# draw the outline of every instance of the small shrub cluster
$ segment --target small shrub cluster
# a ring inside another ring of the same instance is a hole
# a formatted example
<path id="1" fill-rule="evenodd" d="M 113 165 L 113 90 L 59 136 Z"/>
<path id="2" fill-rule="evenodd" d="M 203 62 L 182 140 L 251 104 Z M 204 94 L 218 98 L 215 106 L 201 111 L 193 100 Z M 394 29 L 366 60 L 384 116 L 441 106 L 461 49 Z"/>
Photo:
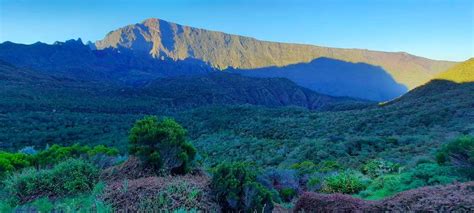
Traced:
<path id="1" fill-rule="evenodd" d="M 441 149 L 437 152 L 436 157 L 437 162 L 442 165 L 451 165 L 455 167 L 462 173 L 470 179 L 474 179 L 474 137 L 464 136 L 465 137 L 460 137 L 454 140 L 447 144 Z"/>
<path id="2" fill-rule="evenodd" d="M 386 174 L 397 172 L 400 167 L 399 165 L 382 159 L 375 159 L 370 161 L 363 166 L 362 171 L 363 173 L 371 178 L 375 178 Z"/>
<path id="3" fill-rule="evenodd" d="M 283 202 L 290 202 L 293 198 L 299 194 L 300 190 L 298 175 L 295 170 L 285 169 L 268 169 L 257 177 L 258 182 L 260 183 L 268 189 L 278 192 L 279 196 Z M 273 198 L 277 201 L 278 199 Z"/>
<path id="4" fill-rule="evenodd" d="M 27 169 L 21 172 L 7 178 L 4 182 L 6 190 L 12 199 L 12 202 L 16 202 L 23 203 L 34 200 L 40 197 L 59 197 L 71 195 L 75 195 L 86 192 L 90 192 L 98 181 L 99 175 L 99 171 L 91 164 L 81 160 L 75 159 L 71 159 L 58 164 L 51 169 L 35 170 L 37 169 Z"/>
<path id="5" fill-rule="evenodd" d="M 196 156 L 196 149 L 189 143 L 185 139 L 186 132 L 184 128 L 172 119 L 168 118 L 160 120 L 153 116 L 148 116 L 138 121 L 137 120 L 130 132 L 129 139 L 130 146 L 129 153 L 138 157 L 148 165 L 158 171 L 170 172 L 174 174 L 183 174 L 189 172 L 191 168 L 191 164 Z"/>
<path id="6" fill-rule="evenodd" d="M 324 179 L 322 191 L 328 193 L 335 193 L 354 194 L 359 192 L 365 189 L 368 184 L 368 180 L 358 173 L 353 171 L 344 171 L 328 177 Z"/>
<path id="7" fill-rule="evenodd" d="M 422 163 L 413 168 L 410 169 L 399 174 L 390 174 L 381 176 L 373 180 L 366 190 L 360 193 L 359 196 L 368 199 L 379 199 L 390 196 L 403 191 L 425 186 L 444 184 L 448 184 L 458 180 L 463 180 L 462 177 L 457 176 L 455 172 L 450 167 L 440 166 L 434 163 Z"/>
<path id="8" fill-rule="evenodd" d="M 8 173 L 30 166 L 31 162 L 31 158 L 29 155 L 22 153 L 18 153 L 0 152 L 0 180 L 4 178 Z"/>
<path id="9" fill-rule="evenodd" d="M 6 177 L 7 173 L 12 173 L 21 169 L 33 166 L 39 168 L 49 168 L 56 164 L 64 161 L 68 159 L 83 159 L 89 161 L 102 168 L 110 166 L 118 162 L 119 158 L 115 157 L 118 155 L 118 150 L 114 148 L 109 148 L 103 145 L 98 145 L 94 147 L 82 146 L 78 144 L 75 144 L 71 146 L 66 146 L 54 145 L 45 149 L 46 150 L 37 151 L 30 147 L 25 148 L 16 153 L 4 152 L 0 152 L 0 180 Z"/>
<path id="10" fill-rule="evenodd" d="M 113 148 L 109 148 L 103 145 L 98 145 L 94 147 L 84 146 L 78 145 L 80 144 L 75 144 L 71 146 L 61 146 L 56 144 L 46 149 L 41 151 L 40 151 L 33 155 L 34 162 L 37 166 L 42 167 L 49 167 L 53 165 L 63 161 L 67 159 L 78 158 L 88 159 L 88 160 L 100 155 L 107 156 L 117 156 L 119 153 L 117 149 Z"/>
<path id="11" fill-rule="evenodd" d="M 99 183 L 95 185 L 91 193 L 77 196 L 57 199 L 57 198 L 50 199 L 46 197 L 42 197 L 28 203 L 22 205 L 16 206 L 11 206 L 5 203 L 4 206 L 0 206 L 0 212 L 99 212 L 104 213 L 113 212 L 112 207 L 104 202 L 99 198 L 103 191 L 105 187 L 104 183 L 99 182 Z"/>
<path id="12" fill-rule="evenodd" d="M 270 212 L 273 208 L 272 195 L 269 190 L 257 182 L 257 177 L 252 167 L 244 163 L 222 163 L 214 169 L 211 186 L 219 204 L 224 212 L 237 212 L 241 211 L 246 212 Z"/>

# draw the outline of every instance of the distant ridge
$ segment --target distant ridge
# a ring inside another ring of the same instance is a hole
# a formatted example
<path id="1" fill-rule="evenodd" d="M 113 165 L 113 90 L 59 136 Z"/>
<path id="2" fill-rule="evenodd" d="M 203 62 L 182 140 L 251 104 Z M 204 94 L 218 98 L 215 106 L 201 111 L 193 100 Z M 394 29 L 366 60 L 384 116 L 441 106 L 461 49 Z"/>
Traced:
<path id="1" fill-rule="evenodd" d="M 155 18 L 151 18 L 140 23 L 126 26 L 110 32 L 104 39 L 95 42 L 96 49 L 117 48 L 123 48 L 138 52 L 148 53 L 156 58 L 171 58 L 175 60 L 179 59 L 194 58 L 206 62 L 219 69 L 224 69 L 230 67 L 245 69 L 259 68 L 273 66 L 283 66 L 300 63 L 306 63 L 321 57 L 326 57 L 351 62 L 361 62 L 379 66 L 386 70 L 395 80 L 411 89 L 428 81 L 439 73 L 453 66 L 455 62 L 431 60 L 401 52 L 385 52 L 357 49 L 345 49 L 324 47 L 309 45 L 282 43 L 261 41 L 253 38 L 184 26 Z"/>
<path id="2" fill-rule="evenodd" d="M 457 83 L 461 83 L 474 82 L 474 58 L 472 58 L 468 60 L 453 67 L 446 71 L 441 73 L 437 76 L 436 75 L 435 79 L 452 81 Z"/>

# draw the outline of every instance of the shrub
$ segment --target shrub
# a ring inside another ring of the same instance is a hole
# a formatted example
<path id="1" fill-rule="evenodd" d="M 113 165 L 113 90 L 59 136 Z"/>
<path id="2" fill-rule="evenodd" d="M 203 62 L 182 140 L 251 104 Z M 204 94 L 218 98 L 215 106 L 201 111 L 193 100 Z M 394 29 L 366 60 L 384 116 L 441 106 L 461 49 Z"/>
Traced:
<path id="1" fill-rule="evenodd" d="M 325 172 L 338 171 L 344 168 L 336 161 L 332 160 L 326 160 L 321 162 L 320 162 L 318 166 L 318 171 L 321 172 Z"/>
<path id="2" fill-rule="evenodd" d="M 395 194 L 399 192 L 416 188 L 431 185 L 448 184 L 458 180 L 464 180 L 460 177 L 456 176 L 452 169 L 449 167 L 442 166 L 432 163 L 425 163 L 417 166 L 408 171 L 406 171 L 400 174 L 392 174 L 380 176 L 370 183 L 366 190 L 358 194 L 362 197 L 368 199 L 381 199 Z"/>
<path id="3" fill-rule="evenodd" d="M 375 178 L 380 176 L 398 171 L 398 170 L 400 166 L 397 164 L 380 159 L 374 159 L 365 164 L 362 168 L 362 172 L 366 175 L 372 178 Z"/>
<path id="4" fill-rule="evenodd" d="M 29 155 L 22 153 L 16 153 L 0 152 L 0 179 L 4 178 L 8 173 L 15 171 L 22 168 L 28 167 L 30 164 L 31 158 Z"/>
<path id="5" fill-rule="evenodd" d="M 297 173 L 300 175 L 308 174 L 311 174 L 317 171 L 317 165 L 315 164 L 311 161 L 304 161 L 300 163 L 297 163 L 293 164 L 290 168 L 295 170 L 299 172 Z"/>
<path id="6" fill-rule="evenodd" d="M 60 197 L 68 195 L 74 195 L 85 192 L 90 192 L 98 180 L 99 172 L 94 166 L 81 160 L 71 159 L 56 165 L 54 168 L 41 170 L 29 169 L 25 170 L 20 173 L 13 175 L 4 181 L 6 190 L 13 199 L 22 203 L 33 200 L 39 197 Z"/>
<path id="7" fill-rule="evenodd" d="M 105 183 L 97 183 L 91 193 L 86 194 L 72 197 L 68 197 L 61 199 L 54 198 L 50 199 L 45 197 L 42 197 L 31 202 L 18 206 L 11 206 L 6 203 L 3 205 L 9 205 L 4 207 L 6 209 L 4 210 L 0 207 L 0 212 L 31 212 L 33 208 L 39 212 L 100 212 L 104 213 L 109 212 L 113 212 L 112 207 L 102 201 L 100 197 L 105 187 Z"/>
<path id="8" fill-rule="evenodd" d="M 215 168 L 212 180 L 211 186 L 219 204 L 224 212 L 236 212 L 240 211 L 247 212 L 261 211 L 270 212 L 273 208 L 271 193 L 259 183 L 256 182 L 256 173 L 247 164 L 241 163 L 222 163 Z"/>
<path id="9" fill-rule="evenodd" d="M 78 158 L 89 159 L 93 158 L 97 155 L 116 156 L 118 155 L 118 150 L 114 148 L 108 148 L 103 145 L 99 145 L 92 148 L 88 146 L 82 146 L 78 144 L 75 144 L 71 146 L 61 146 L 56 144 L 44 150 L 39 152 L 33 156 L 36 165 L 40 167 L 49 167 L 53 165 L 64 161 L 65 160 L 73 158 Z"/>
<path id="10" fill-rule="evenodd" d="M 145 164 L 157 170 L 162 170 L 166 172 L 170 172 L 176 174 L 181 174 L 189 172 L 191 163 L 194 159 L 196 154 L 195 148 L 185 140 L 186 130 L 172 119 L 168 118 L 160 120 L 153 116 L 148 116 L 136 122 L 130 132 L 129 138 L 130 146 L 129 150 L 130 154 L 138 156 Z"/>
<path id="11" fill-rule="evenodd" d="M 452 165 L 456 167 L 463 173 L 467 175 L 470 179 L 474 179 L 474 137 L 464 136 L 457 139 L 449 143 L 439 150 L 436 155 L 436 159 L 439 164 L 448 164 Z"/>
<path id="12" fill-rule="evenodd" d="M 362 178 L 361 175 L 351 171 L 345 171 L 328 177 L 324 179 L 323 187 L 323 191 L 329 193 L 335 193 L 354 194 L 359 192 L 363 190 L 367 187 L 367 181 Z"/>
<path id="13" fill-rule="evenodd" d="M 267 169 L 265 172 L 257 177 L 258 182 L 270 190 L 274 190 L 278 192 L 282 200 L 288 202 L 292 200 L 294 196 L 296 196 L 300 190 L 299 185 L 299 179 L 296 171 L 288 169 Z"/>

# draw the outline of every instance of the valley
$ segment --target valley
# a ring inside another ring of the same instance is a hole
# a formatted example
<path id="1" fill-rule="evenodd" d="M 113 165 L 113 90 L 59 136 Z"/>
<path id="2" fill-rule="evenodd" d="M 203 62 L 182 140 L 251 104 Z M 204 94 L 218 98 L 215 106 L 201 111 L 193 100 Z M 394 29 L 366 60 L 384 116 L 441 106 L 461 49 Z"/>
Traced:
<path id="1" fill-rule="evenodd" d="M 474 58 L 461 62 L 433 60 L 400 52 L 386 52 L 358 49 L 346 49 L 262 41 L 252 38 L 185 26 L 157 19 L 147 19 L 140 23 L 129 25 L 110 32 L 101 40 L 84 44 L 80 38 L 49 44 L 39 42 L 30 45 L 7 42 L 0 43 L 0 212 L 62 212 L 73 211 L 106 212 L 126 211 L 217 212 L 248 212 L 345 210 L 350 212 L 359 210 L 379 212 L 408 210 L 433 211 L 448 207 L 461 212 L 474 210 L 472 185 L 474 165 Z M 457 198 L 451 202 L 439 201 L 446 196 Z"/>

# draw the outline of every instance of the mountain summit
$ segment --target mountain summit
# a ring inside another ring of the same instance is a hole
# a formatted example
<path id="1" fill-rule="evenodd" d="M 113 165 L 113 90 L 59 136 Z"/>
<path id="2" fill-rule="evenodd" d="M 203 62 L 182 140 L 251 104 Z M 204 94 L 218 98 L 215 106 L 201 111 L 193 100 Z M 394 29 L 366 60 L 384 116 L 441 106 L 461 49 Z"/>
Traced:
<path id="1" fill-rule="evenodd" d="M 380 66 L 388 72 L 395 80 L 411 89 L 428 81 L 440 72 L 446 70 L 455 64 L 455 62 L 432 60 L 400 52 L 385 52 L 357 49 L 347 49 L 323 47 L 311 45 L 293 44 L 262 41 L 252 38 L 185 26 L 153 18 L 137 24 L 129 25 L 110 32 L 104 39 L 94 43 L 97 49 L 115 48 L 131 50 L 135 52 L 147 53 L 156 58 L 170 58 L 174 60 L 192 58 L 201 60 L 208 63 L 214 67 L 220 69 L 231 67 L 245 69 L 259 68 L 273 66 L 286 66 L 291 64 L 306 63 L 321 57 L 331 58 L 351 62 L 360 62 Z"/>

